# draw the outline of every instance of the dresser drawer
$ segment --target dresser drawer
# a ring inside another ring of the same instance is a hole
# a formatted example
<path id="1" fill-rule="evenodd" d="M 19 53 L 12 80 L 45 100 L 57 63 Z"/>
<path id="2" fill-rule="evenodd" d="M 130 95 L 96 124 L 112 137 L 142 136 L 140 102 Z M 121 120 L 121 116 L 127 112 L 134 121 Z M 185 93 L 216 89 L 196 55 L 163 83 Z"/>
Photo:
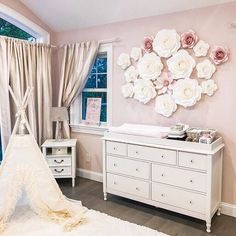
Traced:
<path id="1" fill-rule="evenodd" d="M 206 174 L 204 173 L 200 173 L 192 171 L 186 170 L 170 167 L 152 164 L 152 180 L 157 182 L 185 188 L 198 191 L 201 192 L 206 192 Z"/>
<path id="2" fill-rule="evenodd" d="M 173 187 L 161 184 L 153 183 L 152 186 L 152 200 L 177 207 L 196 212 L 204 214 L 205 212 L 205 203 L 206 199 L 204 195 L 193 193 Z"/>
<path id="3" fill-rule="evenodd" d="M 128 155 L 129 157 L 142 159 L 150 161 L 158 162 L 172 165 L 176 165 L 177 163 L 176 159 L 177 159 L 176 155 L 176 151 L 168 150 L 164 149 L 154 148 L 136 145 L 128 145 Z"/>
<path id="4" fill-rule="evenodd" d="M 47 157 L 46 159 L 48 164 L 50 167 L 53 166 L 71 166 L 71 157 Z"/>
<path id="5" fill-rule="evenodd" d="M 59 147 L 57 148 L 52 148 L 52 155 L 66 155 L 68 153 L 67 148 L 68 147 Z"/>
<path id="6" fill-rule="evenodd" d="M 150 184 L 147 182 L 124 177 L 112 174 L 107 174 L 107 187 L 114 190 L 133 195 L 144 198 L 149 198 Z"/>
<path id="7" fill-rule="evenodd" d="M 150 164 L 148 163 L 121 158 L 117 157 L 107 156 L 107 168 L 108 172 L 118 173 L 121 174 L 128 175 L 136 177 L 145 179 L 149 179 L 150 177 Z"/>
<path id="8" fill-rule="evenodd" d="M 71 167 L 62 166 L 60 167 L 50 167 L 51 171 L 52 171 L 53 175 L 58 176 L 70 176 L 72 171 Z"/>
<path id="9" fill-rule="evenodd" d="M 198 170 L 203 170 L 203 171 L 207 170 L 207 160 L 206 155 L 200 154 L 191 153 L 183 152 L 179 152 L 179 166 L 190 168 Z"/>
<path id="10" fill-rule="evenodd" d="M 127 154 L 127 144 L 123 143 L 116 142 L 112 142 L 108 141 L 107 143 L 106 141 L 106 152 L 109 154 L 113 154 L 117 155 L 126 156 Z"/>

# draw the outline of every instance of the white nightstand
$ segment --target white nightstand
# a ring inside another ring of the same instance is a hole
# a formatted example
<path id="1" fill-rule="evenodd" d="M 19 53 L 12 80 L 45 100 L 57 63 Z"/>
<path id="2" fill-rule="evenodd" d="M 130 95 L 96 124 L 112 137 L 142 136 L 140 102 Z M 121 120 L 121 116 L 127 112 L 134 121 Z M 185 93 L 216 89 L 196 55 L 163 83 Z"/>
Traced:
<path id="1" fill-rule="evenodd" d="M 47 139 L 42 145 L 42 149 L 43 153 L 52 172 L 55 178 L 72 178 L 72 187 L 76 186 L 75 185 L 76 171 L 76 139 L 65 139 L 62 141 L 57 141 L 54 139 Z"/>

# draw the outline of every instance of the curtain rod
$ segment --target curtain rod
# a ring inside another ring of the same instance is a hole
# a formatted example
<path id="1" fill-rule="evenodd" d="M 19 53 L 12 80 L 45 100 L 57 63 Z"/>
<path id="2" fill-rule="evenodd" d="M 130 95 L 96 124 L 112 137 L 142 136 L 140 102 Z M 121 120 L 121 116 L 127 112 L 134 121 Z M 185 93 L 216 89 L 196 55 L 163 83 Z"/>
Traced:
<path id="1" fill-rule="evenodd" d="M 114 38 L 101 40 L 98 42 L 101 44 L 114 43 L 119 42 L 122 40 L 118 37 Z M 57 46 L 54 45 L 51 45 L 52 48 L 62 48 L 65 44 Z"/>

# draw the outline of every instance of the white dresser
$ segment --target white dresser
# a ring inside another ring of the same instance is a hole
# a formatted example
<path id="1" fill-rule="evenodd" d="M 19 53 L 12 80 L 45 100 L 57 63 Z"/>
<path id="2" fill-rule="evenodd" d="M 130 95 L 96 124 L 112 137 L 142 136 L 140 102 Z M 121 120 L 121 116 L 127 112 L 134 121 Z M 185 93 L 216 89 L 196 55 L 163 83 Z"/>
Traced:
<path id="1" fill-rule="evenodd" d="M 147 137 L 105 132 L 103 140 L 103 182 L 104 200 L 107 200 L 107 193 L 114 194 L 180 213 L 206 221 L 207 233 L 211 231 L 211 220 L 216 211 L 220 215 L 221 194 L 223 149 L 224 145 L 221 138 L 217 139 L 213 144 L 202 144 Z"/>
<path id="2" fill-rule="evenodd" d="M 42 148 L 43 153 L 50 168 L 55 178 L 72 178 L 72 187 L 76 186 L 75 185 L 76 171 L 76 144 L 77 140 L 75 139 L 65 139 L 62 141 L 57 141 L 53 139 L 48 139 L 43 143 Z"/>

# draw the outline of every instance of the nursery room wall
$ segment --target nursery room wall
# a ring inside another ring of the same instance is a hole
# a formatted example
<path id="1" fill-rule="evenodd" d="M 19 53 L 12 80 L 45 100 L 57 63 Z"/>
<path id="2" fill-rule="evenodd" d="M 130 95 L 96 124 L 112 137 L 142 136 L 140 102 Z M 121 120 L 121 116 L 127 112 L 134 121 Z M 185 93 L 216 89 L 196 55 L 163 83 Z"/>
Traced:
<path id="1" fill-rule="evenodd" d="M 236 123 L 236 114 L 234 102 L 236 98 L 235 88 L 236 84 L 235 76 L 236 72 L 236 49 L 235 45 L 236 37 L 236 29 L 231 28 L 229 24 L 236 20 L 236 3 L 230 3 L 209 7 L 171 14 L 151 17 L 83 29 L 60 33 L 56 34 L 56 43 L 59 45 L 65 43 L 95 40 L 102 40 L 117 37 L 121 38 L 121 41 L 113 44 L 113 60 L 112 83 L 112 125 L 116 126 L 125 123 L 138 123 L 168 126 L 180 122 L 195 126 L 213 128 L 217 129 L 224 139 L 225 147 L 223 178 L 223 201 L 232 204 L 236 204 L 236 161 L 235 157 L 236 153 Z M 215 77 L 219 88 L 214 97 L 205 98 L 194 107 L 189 109 L 184 109 L 180 108 L 171 118 L 166 118 L 154 112 L 154 102 L 144 105 L 132 99 L 127 99 L 123 98 L 120 89 L 124 81 L 124 76 L 122 71 L 116 64 L 119 54 L 125 52 L 130 53 L 131 48 L 141 46 L 144 36 L 155 35 L 157 31 L 166 28 L 176 29 L 179 33 L 192 29 L 198 34 L 200 38 L 212 45 L 226 45 L 230 50 L 230 59 L 228 63 L 221 65 Z M 80 133 L 72 133 L 72 136 L 78 139 L 79 143 L 78 148 L 78 158 L 79 168 L 94 172 L 98 174 L 102 172 L 102 145 L 101 136 L 97 135 Z M 58 76 L 53 79 L 57 80 Z"/>

